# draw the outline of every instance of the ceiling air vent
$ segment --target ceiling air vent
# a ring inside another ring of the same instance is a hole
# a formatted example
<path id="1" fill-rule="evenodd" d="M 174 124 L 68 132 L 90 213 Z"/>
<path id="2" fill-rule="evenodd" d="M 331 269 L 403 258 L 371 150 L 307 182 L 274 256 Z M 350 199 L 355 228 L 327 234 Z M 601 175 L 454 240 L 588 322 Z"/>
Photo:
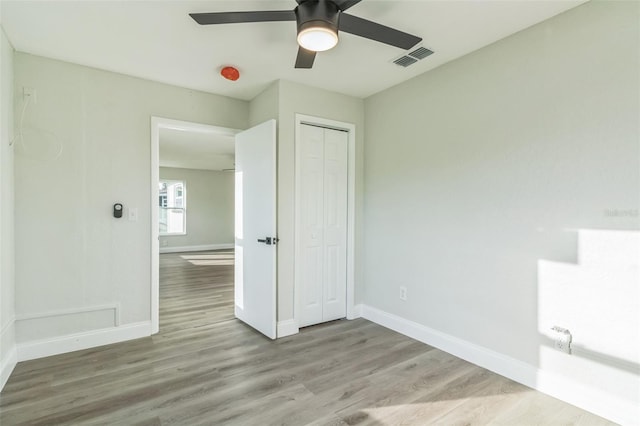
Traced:
<path id="1" fill-rule="evenodd" d="M 413 57 L 421 60 L 434 53 L 434 52 L 428 49 L 423 47 L 419 47 L 419 48 L 409 53 L 409 55 Z"/>
<path id="2" fill-rule="evenodd" d="M 403 67 L 407 67 L 411 65 L 416 62 L 417 62 L 417 59 L 405 55 L 393 61 L 396 64 Z"/>
<path id="3" fill-rule="evenodd" d="M 433 51 L 424 47 L 418 47 L 412 51 L 392 61 L 396 64 L 405 68 L 429 56 L 434 53 Z"/>

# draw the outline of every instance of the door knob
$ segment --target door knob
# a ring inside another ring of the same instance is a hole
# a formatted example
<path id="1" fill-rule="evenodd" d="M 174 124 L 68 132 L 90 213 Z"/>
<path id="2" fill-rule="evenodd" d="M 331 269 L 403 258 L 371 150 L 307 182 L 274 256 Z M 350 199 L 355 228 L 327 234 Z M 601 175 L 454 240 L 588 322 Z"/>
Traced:
<path id="1" fill-rule="evenodd" d="M 257 239 L 257 241 L 261 243 L 265 243 L 267 245 L 275 245 L 279 239 L 275 237 L 265 237 L 265 239 Z"/>

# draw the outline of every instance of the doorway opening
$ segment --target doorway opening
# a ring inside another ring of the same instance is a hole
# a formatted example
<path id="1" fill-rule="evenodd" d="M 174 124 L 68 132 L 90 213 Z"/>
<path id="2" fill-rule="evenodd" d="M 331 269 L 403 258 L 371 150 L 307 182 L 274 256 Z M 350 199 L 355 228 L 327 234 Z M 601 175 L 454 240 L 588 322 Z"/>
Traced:
<path id="1" fill-rule="evenodd" d="M 204 270 L 196 272 L 194 268 L 212 267 L 217 266 L 220 271 L 212 273 L 224 282 L 224 273 L 230 272 L 230 282 L 233 282 L 233 241 L 234 193 L 233 189 L 234 175 L 234 138 L 239 131 L 235 129 L 157 117 L 151 117 L 151 126 L 151 330 L 152 334 L 158 333 L 160 328 L 160 254 L 163 253 L 162 266 L 189 275 L 196 284 L 190 288 L 192 300 L 204 299 L 197 295 L 197 282 L 208 278 L 199 275 L 213 272 Z M 214 203 L 222 204 L 223 200 L 229 208 L 216 208 L 216 214 L 207 213 L 208 206 Z M 179 294 L 180 279 L 174 279 L 171 284 L 176 287 L 167 291 Z M 211 291 L 219 291 L 228 296 L 229 289 L 220 287 Z M 217 221 L 230 224 L 226 226 L 210 226 Z M 233 316 L 232 306 L 229 314 Z"/>

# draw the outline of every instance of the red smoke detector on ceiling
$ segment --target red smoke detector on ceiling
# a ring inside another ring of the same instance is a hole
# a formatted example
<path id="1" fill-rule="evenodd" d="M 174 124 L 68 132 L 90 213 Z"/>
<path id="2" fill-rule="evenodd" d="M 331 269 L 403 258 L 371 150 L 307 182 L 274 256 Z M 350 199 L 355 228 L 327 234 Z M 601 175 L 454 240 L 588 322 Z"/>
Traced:
<path id="1" fill-rule="evenodd" d="M 233 81 L 235 81 L 239 79 L 240 75 L 239 71 L 235 68 L 230 66 L 225 66 L 227 67 L 223 67 L 220 73 L 224 78 Z"/>

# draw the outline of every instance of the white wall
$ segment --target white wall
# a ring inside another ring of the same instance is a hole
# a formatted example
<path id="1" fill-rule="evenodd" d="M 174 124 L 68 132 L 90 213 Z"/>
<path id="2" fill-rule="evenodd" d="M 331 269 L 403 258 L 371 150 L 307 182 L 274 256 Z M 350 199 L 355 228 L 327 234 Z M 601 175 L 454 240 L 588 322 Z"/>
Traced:
<path id="1" fill-rule="evenodd" d="M 279 111 L 279 93 L 280 83 L 279 81 L 275 81 L 262 92 L 250 101 L 249 118 L 250 126 L 254 126 L 262 123 L 270 119 L 279 119 L 278 115 Z"/>
<path id="2" fill-rule="evenodd" d="M 362 176 L 362 153 L 364 137 L 364 102 L 360 99 L 287 81 L 281 80 L 279 84 L 278 104 L 279 108 L 278 147 L 278 234 L 280 240 L 278 247 L 278 321 L 285 321 L 294 317 L 294 265 L 295 163 L 294 137 L 295 133 L 295 114 L 298 113 L 356 124 L 356 223 L 360 223 L 361 218 L 363 181 Z M 361 264 L 359 254 L 362 248 L 360 243 L 362 234 L 360 229 L 356 228 L 356 302 L 359 302 L 361 293 Z"/>
<path id="3" fill-rule="evenodd" d="M 113 310 L 119 309 L 120 325 L 140 324 L 146 327 L 150 318 L 150 202 L 150 116 L 156 116 L 235 128 L 247 128 L 249 103 L 242 101 L 180 88 L 17 52 L 15 56 L 15 87 L 18 92 L 25 86 L 37 90 L 37 104 L 30 106 L 25 117 L 25 138 L 22 145 L 16 147 L 16 304 L 18 337 L 21 343 L 50 339 L 61 335 L 113 326 L 117 319 Z M 117 202 L 138 210 L 138 222 L 112 218 L 112 205 Z M 23 106 L 17 102 L 16 112 Z"/>
<path id="4" fill-rule="evenodd" d="M 14 180 L 13 176 L 14 162 L 14 149 L 11 145 L 14 135 L 13 110 L 13 65 L 14 51 L 5 35 L 3 30 L 0 26 L 0 75 L 1 79 L 0 88 L 0 390 L 3 387 L 16 362 L 14 317 L 15 317 L 14 248 Z"/>
<path id="5" fill-rule="evenodd" d="M 550 344 L 539 331 L 538 266 L 539 259 L 576 263 L 578 229 L 638 230 L 640 197 L 639 102 L 639 2 L 590 2 L 402 84 L 366 99 L 365 198 L 365 304 L 535 367 L 540 367 L 540 352 Z M 563 365 L 546 362 L 544 371 L 604 393 L 621 402 L 640 404 L 637 375 L 602 361 L 587 369 L 565 368 L 581 362 L 578 354 L 568 359 L 563 354 Z M 582 313 L 604 317 L 618 308 L 602 303 L 597 310 Z M 581 345 L 581 336 L 591 330 L 574 329 L 574 343 Z M 399 300 L 399 286 L 408 288 L 408 301 Z M 639 345 L 638 340 L 631 335 L 627 345 Z M 616 373 L 616 384 L 605 378 Z M 568 298 L 563 302 L 573 306 L 576 299 Z M 630 321 L 639 321 L 637 310 Z M 613 210 L 627 213 L 613 216 Z"/>
<path id="6" fill-rule="evenodd" d="M 203 246 L 234 245 L 234 173 L 230 172 L 160 167 L 160 179 L 177 180 L 185 181 L 186 186 L 187 202 L 186 224 L 187 235 L 160 236 L 160 250 L 178 247 L 195 249 Z"/>

